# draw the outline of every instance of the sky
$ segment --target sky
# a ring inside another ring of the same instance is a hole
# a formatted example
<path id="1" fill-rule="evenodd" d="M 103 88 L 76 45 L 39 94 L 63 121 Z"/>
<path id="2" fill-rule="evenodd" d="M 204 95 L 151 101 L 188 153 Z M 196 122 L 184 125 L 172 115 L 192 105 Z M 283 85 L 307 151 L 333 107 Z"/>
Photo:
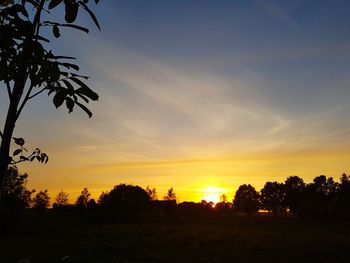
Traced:
<path id="1" fill-rule="evenodd" d="M 48 189 L 53 199 L 59 190 L 69 192 L 72 202 L 84 187 L 88 188 L 94 197 L 120 183 L 156 187 L 160 199 L 169 187 L 173 187 L 180 201 L 216 200 L 224 192 L 231 201 L 239 184 L 250 183 L 260 191 L 266 181 L 284 181 L 288 176 L 297 175 L 309 183 L 316 176 L 323 174 L 338 179 L 343 172 L 349 172 L 350 162 L 350 2 L 345 0 L 324 1 L 320 0 L 246 0 L 242 1 L 220 0 L 116 0 L 100 2 L 94 10 L 101 24 L 101 31 L 97 30 L 87 16 L 82 16 L 78 22 L 91 27 L 90 35 L 67 30 L 61 33 L 61 38 L 52 44 L 52 48 L 63 55 L 78 57 L 81 73 L 91 76 L 89 83 L 100 96 L 100 100 L 89 105 L 94 114 L 91 119 L 77 110 L 70 114 L 65 108 L 55 109 L 51 98 L 44 95 L 31 101 L 16 126 L 15 136 L 25 138 L 28 146 L 40 148 L 49 154 L 50 160 L 46 166 L 35 163 L 19 165 L 20 171 L 29 173 L 28 188 Z M 6 112 L 6 94 L 3 88 L 0 101 L 1 122 Z"/>

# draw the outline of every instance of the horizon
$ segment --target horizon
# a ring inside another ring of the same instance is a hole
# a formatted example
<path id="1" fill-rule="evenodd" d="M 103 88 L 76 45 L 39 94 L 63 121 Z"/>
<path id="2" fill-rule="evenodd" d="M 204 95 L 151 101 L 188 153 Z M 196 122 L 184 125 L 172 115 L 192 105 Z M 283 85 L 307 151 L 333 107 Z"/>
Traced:
<path id="1" fill-rule="evenodd" d="M 342 173 L 349 173 L 350 147 L 350 73 L 350 21 L 348 13 L 350 2 L 343 0 L 335 1 L 277 1 L 269 0 L 233 1 L 184 0 L 165 2 L 160 0 L 144 2 L 143 0 L 102 2 L 94 9 L 103 30 L 92 29 L 89 35 L 66 30 L 51 48 L 66 56 L 76 56 L 81 74 L 90 76 L 89 84 L 100 96 L 100 101 L 90 104 L 93 114 L 92 120 L 79 110 L 69 114 L 64 107 L 56 110 L 45 94 L 29 104 L 18 121 L 14 136 L 24 138 L 29 148 L 39 148 L 48 153 L 50 160 L 46 166 L 35 163 L 22 164 L 18 166 L 20 173 L 29 173 L 28 188 L 39 190 L 48 189 L 52 201 L 61 189 L 68 193 L 72 202 L 85 186 L 96 200 L 102 191 L 108 191 L 118 184 L 123 183 L 155 188 L 161 198 L 171 186 L 181 201 L 201 201 L 205 197 L 214 199 L 216 195 L 226 194 L 231 201 L 239 185 L 250 184 L 260 191 L 266 181 L 282 182 L 289 176 L 297 175 L 307 182 L 319 175 L 325 175 L 338 181 Z M 7 104 L 4 90 L 0 100 L 0 111 L 5 112 Z M 79 18 L 79 24 L 93 26 L 89 18 Z M 0 116 L 1 124 L 6 116 Z"/>

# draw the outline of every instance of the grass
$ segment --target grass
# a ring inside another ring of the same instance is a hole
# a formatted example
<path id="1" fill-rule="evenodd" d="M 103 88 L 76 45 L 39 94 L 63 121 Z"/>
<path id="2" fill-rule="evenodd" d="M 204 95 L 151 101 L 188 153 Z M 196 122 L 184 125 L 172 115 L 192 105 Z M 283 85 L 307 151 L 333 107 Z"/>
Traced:
<path id="1" fill-rule="evenodd" d="M 82 217 L 78 214 L 56 214 L 51 212 L 40 214 L 32 213 L 25 216 L 23 224 L 14 228 L 5 236 L 0 237 L 0 262 L 15 262 L 19 259 L 29 259 L 33 262 L 299 262 L 347 262 L 350 246 L 350 230 L 347 222 L 335 222 L 303 221 L 287 218 L 277 218 L 262 216 L 253 217 L 229 216 L 218 216 L 207 218 L 187 218 L 179 217 L 142 219 L 141 222 L 112 224 L 106 225 L 91 223 L 91 218 Z"/>

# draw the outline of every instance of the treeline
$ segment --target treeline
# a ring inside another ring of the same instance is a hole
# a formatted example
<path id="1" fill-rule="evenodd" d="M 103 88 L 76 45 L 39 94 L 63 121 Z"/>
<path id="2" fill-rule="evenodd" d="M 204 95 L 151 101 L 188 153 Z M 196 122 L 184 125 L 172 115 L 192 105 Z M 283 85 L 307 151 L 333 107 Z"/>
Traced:
<path id="1" fill-rule="evenodd" d="M 302 178 L 295 176 L 288 177 L 285 182 L 267 182 L 259 192 L 250 184 L 240 185 L 232 202 L 228 202 L 226 195 L 222 194 L 220 203 L 215 204 L 204 200 L 199 203 L 189 202 L 176 203 L 177 197 L 174 189 L 170 188 L 162 200 L 158 200 L 156 189 L 148 187 L 144 189 L 139 186 L 122 184 L 117 185 L 110 192 L 103 192 L 97 200 L 91 199 L 91 195 L 87 188 L 83 189 L 73 205 L 69 203 L 68 194 L 63 191 L 59 192 L 54 201 L 52 207 L 54 211 L 71 211 L 80 212 L 89 211 L 97 213 L 111 212 L 118 213 L 156 213 L 160 214 L 169 213 L 177 213 L 185 215 L 204 215 L 212 213 L 231 214 L 244 213 L 248 215 L 260 212 L 268 213 L 278 216 L 293 216 L 301 218 L 323 218 L 350 219 L 350 176 L 343 174 L 338 183 L 331 177 L 327 177 L 323 175 L 315 177 L 312 183 L 305 183 Z M 26 188 L 28 174 L 20 174 L 16 168 L 10 166 L 3 188 L 3 195 L 1 199 L 1 206 L 14 211 L 19 211 L 24 208 L 31 208 L 38 211 L 43 211 L 50 206 L 50 197 L 48 191 L 31 191 Z"/>

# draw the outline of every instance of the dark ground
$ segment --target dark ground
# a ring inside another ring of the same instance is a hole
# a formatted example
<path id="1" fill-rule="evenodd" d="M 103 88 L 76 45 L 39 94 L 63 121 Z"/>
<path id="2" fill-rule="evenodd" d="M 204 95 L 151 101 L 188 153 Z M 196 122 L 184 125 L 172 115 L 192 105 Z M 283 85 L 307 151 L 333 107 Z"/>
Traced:
<path id="1" fill-rule="evenodd" d="M 30 259 L 26 262 L 181 262 L 350 262 L 350 232 L 349 223 L 345 222 L 315 221 L 304 221 L 288 218 L 277 218 L 266 216 L 247 217 L 243 216 L 223 216 L 216 215 L 209 218 L 185 218 L 177 216 L 161 217 L 138 217 L 128 218 L 116 224 L 97 224 L 96 219 L 89 215 L 82 215 L 75 213 L 55 213 L 49 211 L 42 213 L 30 212 L 25 215 L 20 225 L 16 224 L 0 235 L 0 263 L 16 262 L 20 259 Z"/>

